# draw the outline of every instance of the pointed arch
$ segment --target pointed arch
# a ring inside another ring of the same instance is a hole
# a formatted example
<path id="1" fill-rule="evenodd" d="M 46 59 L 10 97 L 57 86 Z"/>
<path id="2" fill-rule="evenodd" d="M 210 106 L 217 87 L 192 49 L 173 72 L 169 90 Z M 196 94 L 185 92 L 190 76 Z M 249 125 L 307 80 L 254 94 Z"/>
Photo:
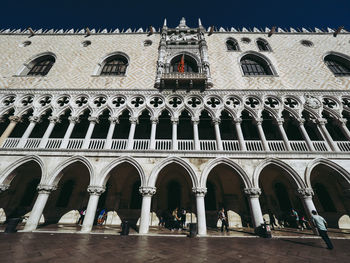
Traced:
<path id="1" fill-rule="evenodd" d="M 77 155 L 69 158 L 62 162 L 54 168 L 52 172 L 51 171 L 52 176 L 48 179 L 48 184 L 51 185 L 57 185 L 63 175 L 61 172 L 70 165 L 77 162 L 81 163 L 86 166 L 89 172 L 90 180 L 90 185 L 93 185 L 95 176 L 93 167 L 91 163 L 86 157 Z"/>
<path id="2" fill-rule="evenodd" d="M 350 57 L 344 54 L 338 52 L 330 51 L 332 52 L 327 52 L 324 57 L 323 60 L 325 64 L 329 69 L 336 77 L 343 76 L 350 76 Z"/>
<path id="3" fill-rule="evenodd" d="M 28 76 L 26 75 L 35 76 L 46 76 L 56 61 L 57 57 L 54 53 L 50 52 L 43 52 L 32 57 L 26 61 L 18 72 L 17 75 L 22 76 Z"/>
<path id="4" fill-rule="evenodd" d="M 0 184 L 2 184 L 9 185 L 15 176 L 13 173 L 16 169 L 24 164 L 32 161 L 38 164 L 41 170 L 41 181 L 43 181 L 46 176 L 46 167 L 43 161 L 39 156 L 35 155 L 30 155 L 20 158 L 8 166 L 1 172 L 0 177 Z"/>
<path id="5" fill-rule="evenodd" d="M 184 168 L 190 177 L 192 183 L 192 187 L 195 188 L 199 186 L 197 175 L 195 171 L 195 168 L 189 163 L 182 159 L 178 157 L 169 157 L 160 162 L 154 167 L 148 180 L 147 186 L 154 187 L 155 187 L 158 176 L 162 169 L 168 165 L 174 163 L 179 165 Z"/>
<path id="6" fill-rule="evenodd" d="M 141 182 L 141 187 L 146 185 L 147 180 L 143 169 L 141 165 L 133 158 L 129 156 L 123 156 L 116 159 L 111 162 L 105 167 L 103 169 L 101 173 L 102 174 L 101 178 L 97 179 L 99 180 L 96 185 L 98 185 L 104 187 L 106 184 L 109 178 L 108 174 L 116 167 L 121 164 L 123 163 L 127 163 L 134 167 L 137 171 L 139 175 Z"/>
<path id="7" fill-rule="evenodd" d="M 255 168 L 253 176 L 253 182 L 252 182 L 254 187 L 259 188 L 259 177 L 260 175 L 262 170 L 267 166 L 271 164 L 275 165 L 288 173 L 293 180 L 299 189 L 300 188 L 306 188 L 306 185 L 302 179 L 296 171 L 287 164 L 284 162 L 278 159 L 274 158 L 269 158 L 264 160 Z"/>
<path id="8" fill-rule="evenodd" d="M 242 180 L 244 184 L 245 188 L 251 188 L 252 186 L 251 180 L 249 178 L 245 171 L 238 164 L 231 160 L 225 157 L 219 157 L 209 162 L 204 169 L 201 175 L 200 182 L 200 186 L 204 188 L 206 187 L 207 179 L 211 171 L 217 166 L 221 164 L 227 165 L 228 166 L 234 170 L 239 176 Z"/>
<path id="9" fill-rule="evenodd" d="M 313 169 L 317 166 L 321 164 L 322 164 L 336 171 L 337 172 L 350 184 L 350 174 L 346 169 L 332 161 L 324 158 L 317 158 L 308 164 L 305 171 L 305 180 L 307 187 L 311 188 L 311 174 Z"/>

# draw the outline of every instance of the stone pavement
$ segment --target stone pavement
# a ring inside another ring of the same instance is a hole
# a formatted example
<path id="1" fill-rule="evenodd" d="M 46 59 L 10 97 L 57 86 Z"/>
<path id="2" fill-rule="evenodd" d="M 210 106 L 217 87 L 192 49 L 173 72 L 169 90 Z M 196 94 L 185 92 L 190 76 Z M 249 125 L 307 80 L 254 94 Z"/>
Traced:
<path id="1" fill-rule="evenodd" d="M 5 234 L 0 232 L 0 262 L 58 262 L 62 263 L 69 262 L 144 262 L 250 262 L 349 262 L 350 254 L 350 240 L 344 239 L 333 239 L 335 249 L 331 251 L 326 249 L 322 239 L 291 238 L 265 239 L 253 237 L 229 238 L 208 237 L 204 238 L 145 236 L 122 236 L 99 234 L 27 233 Z"/>

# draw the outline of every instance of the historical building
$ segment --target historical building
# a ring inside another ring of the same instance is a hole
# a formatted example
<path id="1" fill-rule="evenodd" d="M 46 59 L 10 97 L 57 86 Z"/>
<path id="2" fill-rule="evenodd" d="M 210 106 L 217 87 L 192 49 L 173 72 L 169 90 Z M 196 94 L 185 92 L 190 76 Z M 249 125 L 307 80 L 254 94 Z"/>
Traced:
<path id="1" fill-rule="evenodd" d="M 25 226 L 26 231 L 35 230 L 39 224 L 76 223 L 79 209 L 88 207 L 81 231 L 91 232 L 97 209 L 106 208 L 108 212 L 107 224 L 120 224 L 121 219 L 139 221 L 139 233 L 145 234 L 163 212 L 182 207 L 188 211 L 188 220 L 197 220 L 199 234 L 205 235 L 208 227 L 217 227 L 217 209 L 223 207 L 227 209 L 231 227 L 259 226 L 273 214 L 280 221 L 287 220 L 292 207 L 305 216 L 315 209 L 328 220 L 330 226 L 336 228 L 350 228 L 350 198 L 350 34 L 342 28 L 335 30 L 301 30 L 273 28 L 247 30 L 204 28 L 200 20 L 197 26 L 189 27 L 184 18 L 176 28 L 169 28 L 165 22 L 161 29 L 115 31 L 75 30 L 4 30 L 0 31 L 0 161 L 0 193 L 1 220 L 18 211 L 30 215 Z"/>

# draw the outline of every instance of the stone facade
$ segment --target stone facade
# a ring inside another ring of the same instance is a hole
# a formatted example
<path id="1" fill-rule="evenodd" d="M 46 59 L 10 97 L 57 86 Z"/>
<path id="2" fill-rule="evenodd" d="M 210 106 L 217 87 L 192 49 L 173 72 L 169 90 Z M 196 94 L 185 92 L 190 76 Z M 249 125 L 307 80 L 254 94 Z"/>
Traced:
<path id="1" fill-rule="evenodd" d="M 350 212 L 349 190 L 350 186 L 350 134 L 348 121 L 350 117 L 350 76 L 336 76 L 324 62 L 326 55 L 337 55 L 346 60 L 350 54 L 349 33 L 343 30 L 338 35 L 333 31 L 300 32 L 266 31 L 207 30 L 199 23 L 198 27 L 190 28 L 183 19 L 177 28 L 167 28 L 166 21 L 159 33 L 154 29 L 148 32 L 108 32 L 80 31 L 58 32 L 0 31 L 0 64 L 0 111 L 2 118 L 0 158 L 0 207 L 5 214 L 19 206 L 32 211 L 26 223 L 26 231 L 35 230 L 43 214 L 45 220 L 76 217 L 77 209 L 87 208 L 82 230 L 87 233 L 91 230 L 97 209 L 103 200 L 105 206 L 116 219 L 108 218 L 107 222 L 119 222 L 127 218 L 139 219 L 139 233 L 147 233 L 156 212 L 159 218 L 161 211 L 180 206 L 195 213 L 200 235 L 206 235 L 206 224 L 217 226 L 216 209 L 224 205 L 229 211 L 230 226 L 260 226 L 271 211 L 280 219 L 287 208 L 296 207 L 307 216 L 314 208 L 327 217 L 333 227 L 349 227 L 346 219 Z M 241 66 L 241 60 L 245 55 L 256 56 L 267 62 L 273 74 L 261 76 L 246 76 Z M 123 56 L 127 61 L 126 74 L 115 76 L 99 75 L 107 59 L 114 56 Z M 53 56 L 56 61 L 46 76 L 23 75 L 41 55 Z M 29 193 L 21 182 L 28 172 L 38 182 L 38 196 Z M 186 58 L 192 70 L 183 74 L 170 70 L 179 66 L 172 60 Z M 71 137 L 81 123 L 85 113 L 87 126 L 79 126 L 86 131 L 82 137 Z M 270 51 L 260 51 L 257 45 L 258 39 L 265 39 L 270 47 Z M 123 120 L 127 122 L 127 137 L 115 137 L 115 131 L 124 127 Z M 61 137 L 51 137 L 59 123 L 66 123 Z M 159 137 L 160 123 L 166 119 L 168 136 Z M 239 50 L 228 50 L 225 42 L 232 38 L 239 46 Z M 257 138 L 250 138 L 246 122 L 256 128 Z M 105 138 L 93 137 L 98 127 L 105 132 Z M 191 137 L 184 138 L 179 135 L 184 130 L 192 131 Z M 105 127 L 101 124 L 107 111 L 109 124 Z M 287 197 L 280 193 L 281 183 L 287 190 Z M 312 41 L 312 46 L 301 45 L 302 40 Z M 75 201 L 61 197 L 70 192 Z M 272 129 L 276 130 L 277 138 L 269 137 Z M 293 131 L 300 131 L 300 138 L 294 137 Z M 231 122 L 232 128 L 225 128 L 224 123 Z M 34 201 L 25 203 L 23 195 Z M 178 196 L 173 204 L 171 193 Z M 182 115 L 188 111 L 188 119 Z M 33 137 L 35 131 L 41 137 Z M 62 118 L 68 112 L 69 118 Z M 235 138 L 228 136 L 231 131 Z M 333 184 L 327 189 L 330 180 Z"/>

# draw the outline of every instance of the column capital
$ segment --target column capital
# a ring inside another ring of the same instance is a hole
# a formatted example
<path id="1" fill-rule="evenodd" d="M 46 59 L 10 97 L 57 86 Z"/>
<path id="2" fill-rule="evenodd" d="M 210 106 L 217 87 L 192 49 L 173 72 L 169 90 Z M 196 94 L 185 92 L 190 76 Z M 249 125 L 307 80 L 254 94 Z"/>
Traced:
<path id="1" fill-rule="evenodd" d="M 284 121 L 284 118 L 276 118 L 275 121 L 277 124 L 278 125 L 283 125 Z"/>
<path id="2" fill-rule="evenodd" d="M 197 124 L 198 125 L 200 121 L 199 117 L 192 117 L 191 120 L 193 124 Z"/>
<path id="3" fill-rule="evenodd" d="M 48 117 L 48 119 L 50 122 L 51 123 L 60 123 L 60 118 L 57 116 L 52 116 Z"/>
<path id="4" fill-rule="evenodd" d="M 244 192 L 247 196 L 254 197 L 259 197 L 261 194 L 261 189 L 259 188 L 246 188 L 245 187 Z"/>
<path id="5" fill-rule="evenodd" d="M 130 117 L 129 119 L 130 123 L 134 124 L 138 124 L 138 118 L 136 117 Z"/>
<path id="6" fill-rule="evenodd" d="M 221 120 L 220 118 L 214 118 L 213 117 L 212 122 L 215 126 L 215 124 L 220 124 Z"/>
<path id="7" fill-rule="evenodd" d="M 261 125 L 263 121 L 263 118 L 256 118 L 255 120 L 254 118 L 254 123 L 257 125 Z"/>
<path id="8" fill-rule="evenodd" d="M 304 125 L 305 119 L 303 118 L 299 118 L 295 120 L 298 122 L 299 126 L 300 126 Z"/>
<path id="9" fill-rule="evenodd" d="M 158 124 L 158 120 L 159 122 L 158 117 L 151 117 L 150 120 L 152 124 Z"/>
<path id="10" fill-rule="evenodd" d="M 236 123 L 237 123 L 241 124 L 242 122 L 242 118 L 235 118 L 232 120 Z"/>
<path id="11" fill-rule="evenodd" d="M 11 185 L 4 184 L 0 184 L 0 193 L 1 193 L 7 190 L 10 186 Z"/>
<path id="12" fill-rule="evenodd" d="M 10 116 L 9 119 L 11 122 L 20 122 L 21 121 L 21 117 L 19 116 Z"/>
<path id="13" fill-rule="evenodd" d="M 97 186 L 88 186 L 87 190 L 90 195 L 95 195 L 99 196 L 103 193 L 105 192 L 105 187 Z"/>
<path id="14" fill-rule="evenodd" d="M 36 123 L 40 122 L 41 118 L 40 120 L 40 116 L 31 116 L 28 118 L 30 122 L 32 122 Z"/>
<path id="15" fill-rule="evenodd" d="M 149 187 L 145 186 L 143 187 L 139 187 L 139 192 L 140 192 L 142 196 L 153 196 L 156 192 L 156 187 Z"/>
<path id="16" fill-rule="evenodd" d="M 197 196 L 199 197 L 203 197 L 205 196 L 207 192 L 207 188 L 202 187 L 198 187 L 196 188 L 192 188 L 192 192 Z"/>
<path id="17" fill-rule="evenodd" d="M 315 120 L 317 124 L 324 125 L 327 123 L 327 119 L 323 118 L 319 118 Z"/>
<path id="18" fill-rule="evenodd" d="M 100 122 L 99 121 L 98 117 L 93 116 L 89 116 L 91 117 L 88 117 L 88 121 L 96 124 L 96 123 Z"/>
<path id="19" fill-rule="evenodd" d="M 53 191 L 57 189 L 57 186 L 55 185 L 51 185 L 39 184 L 37 187 L 38 193 L 41 194 L 49 194 Z"/>
<path id="20" fill-rule="evenodd" d="M 109 123 L 113 123 L 118 124 L 119 122 L 119 118 L 117 117 L 110 117 L 107 119 L 111 122 Z"/>
<path id="21" fill-rule="evenodd" d="M 313 189 L 311 188 L 299 188 L 298 190 L 297 188 L 297 193 L 299 196 L 300 197 L 305 199 L 306 198 L 312 197 L 314 194 Z"/>
<path id="22" fill-rule="evenodd" d="M 341 125 L 346 125 L 347 121 L 347 119 L 345 118 L 338 118 L 340 119 L 335 119 L 335 121 Z"/>
<path id="23" fill-rule="evenodd" d="M 171 122 L 174 124 L 178 124 L 179 120 L 179 118 L 177 117 L 171 117 Z"/>
<path id="24" fill-rule="evenodd" d="M 70 122 L 76 124 L 74 123 L 79 123 L 79 121 L 80 121 L 78 116 L 72 116 L 68 117 L 68 118 Z"/>

